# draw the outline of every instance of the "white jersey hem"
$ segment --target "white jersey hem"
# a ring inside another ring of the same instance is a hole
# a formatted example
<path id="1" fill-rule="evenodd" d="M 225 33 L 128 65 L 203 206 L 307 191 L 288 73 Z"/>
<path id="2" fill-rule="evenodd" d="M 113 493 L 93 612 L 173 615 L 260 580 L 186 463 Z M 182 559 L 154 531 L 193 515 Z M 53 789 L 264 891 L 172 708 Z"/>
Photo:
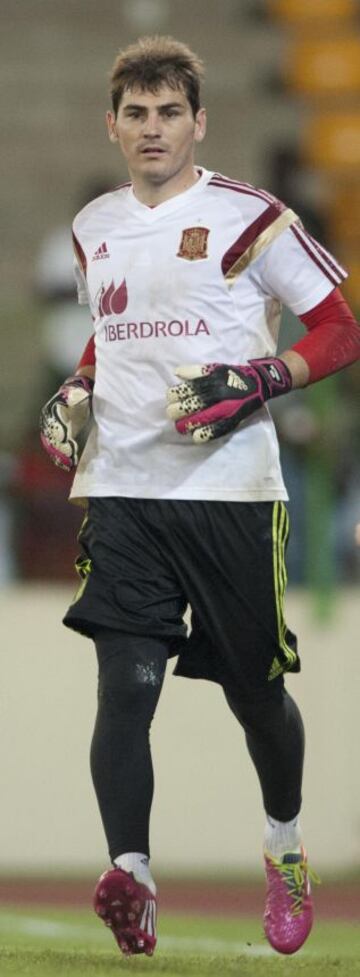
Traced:
<path id="1" fill-rule="evenodd" d="M 83 486 L 76 490 L 72 490 L 69 497 L 70 501 L 80 503 L 90 497 L 119 497 L 146 499 L 173 500 L 214 501 L 245 501 L 254 502 L 282 500 L 287 501 L 289 497 L 285 488 L 281 487 L 268 489 L 239 490 L 211 489 L 201 487 L 197 488 L 191 487 L 191 490 L 164 490 L 160 493 L 154 494 L 154 490 L 144 488 L 138 493 L 134 493 L 134 488 L 120 487 L 98 486 L 96 488 Z"/>

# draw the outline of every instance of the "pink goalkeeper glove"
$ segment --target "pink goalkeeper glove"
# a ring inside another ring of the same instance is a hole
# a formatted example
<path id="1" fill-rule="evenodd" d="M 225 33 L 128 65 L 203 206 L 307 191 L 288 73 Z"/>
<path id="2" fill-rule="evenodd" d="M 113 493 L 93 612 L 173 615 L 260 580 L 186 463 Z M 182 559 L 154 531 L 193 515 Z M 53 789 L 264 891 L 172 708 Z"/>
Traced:
<path id="1" fill-rule="evenodd" d="M 87 424 L 90 418 L 93 386 L 94 381 L 84 376 L 79 375 L 66 379 L 59 390 L 42 408 L 40 416 L 40 436 L 43 447 L 53 462 L 59 467 L 67 471 L 75 468 L 78 462 L 78 448 L 77 437 Z"/>
<path id="2" fill-rule="evenodd" d="M 176 428 L 180 434 L 191 433 L 195 443 L 201 443 L 218 438 L 231 432 L 246 418 L 262 406 L 268 400 L 290 391 L 292 386 L 292 378 L 287 366 L 281 359 L 269 357 L 253 359 L 246 365 L 237 366 L 222 364 L 195 365 L 179 367 L 175 372 L 178 377 L 186 382 L 170 388 L 167 394 L 168 407 L 167 415 L 176 422 Z"/>

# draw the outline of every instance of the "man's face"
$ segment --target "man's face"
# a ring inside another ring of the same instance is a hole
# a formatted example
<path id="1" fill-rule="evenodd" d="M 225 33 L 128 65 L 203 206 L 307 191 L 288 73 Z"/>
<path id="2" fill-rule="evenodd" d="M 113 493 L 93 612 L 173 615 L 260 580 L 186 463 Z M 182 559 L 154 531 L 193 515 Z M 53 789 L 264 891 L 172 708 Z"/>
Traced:
<path id="1" fill-rule="evenodd" d="M 176 177 L 184 175 L 193 167 L 194 143 L 202 141 L 205 134 L 206 122 L 205 110 L 201 108 L 194 119 L 190 103 L 182 89 L 175 90 L 164 85 L 155 93 L 135 88 L 125 91 L 121 100 L 116 119 L 112 111 L 107 113 L 107 119 L 109 135 L 112 142 L 118 142 L 132 178 L 148 184 L 160 185 Z"/>

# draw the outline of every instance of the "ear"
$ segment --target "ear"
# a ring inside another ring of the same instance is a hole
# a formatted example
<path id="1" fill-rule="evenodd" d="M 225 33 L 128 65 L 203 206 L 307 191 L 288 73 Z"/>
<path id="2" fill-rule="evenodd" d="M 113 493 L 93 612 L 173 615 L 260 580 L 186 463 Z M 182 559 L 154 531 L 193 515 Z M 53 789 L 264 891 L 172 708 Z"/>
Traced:
<path id="1" fill-rule="evenodd" d="M 118 141 L 118 136 L 116 130 L 116 118 L 114 112 L 109 109 L 106 113 L 106 120 L 108 133 L 110 141 L 114 143 Z"/>
<path id="2" fill-rule="evenodd" d="M 195 127 L 194 138 L 196 142 L 202 142 L 204 138 L 206 133 L 207 123 L 206 108 L 201 108 L 197 113 L 195 121 Z"/>

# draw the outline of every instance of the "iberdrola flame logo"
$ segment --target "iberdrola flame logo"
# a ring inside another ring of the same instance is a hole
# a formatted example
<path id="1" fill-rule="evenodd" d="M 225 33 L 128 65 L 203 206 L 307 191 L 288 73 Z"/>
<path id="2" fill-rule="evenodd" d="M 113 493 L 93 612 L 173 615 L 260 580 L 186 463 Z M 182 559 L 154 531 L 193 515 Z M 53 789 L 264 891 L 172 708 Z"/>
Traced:
<path id="1" fill-rule="evenodd" d="M 99 300 L 99 313 L 100 317 L 108 316 L 114 313 L 116 314 L 120 314 L 125 310 L 128 300 L 126 281 L 125 278 L 117 289 L 113 280 L 107 289 L 103 284 L 101 290 Z"/>

